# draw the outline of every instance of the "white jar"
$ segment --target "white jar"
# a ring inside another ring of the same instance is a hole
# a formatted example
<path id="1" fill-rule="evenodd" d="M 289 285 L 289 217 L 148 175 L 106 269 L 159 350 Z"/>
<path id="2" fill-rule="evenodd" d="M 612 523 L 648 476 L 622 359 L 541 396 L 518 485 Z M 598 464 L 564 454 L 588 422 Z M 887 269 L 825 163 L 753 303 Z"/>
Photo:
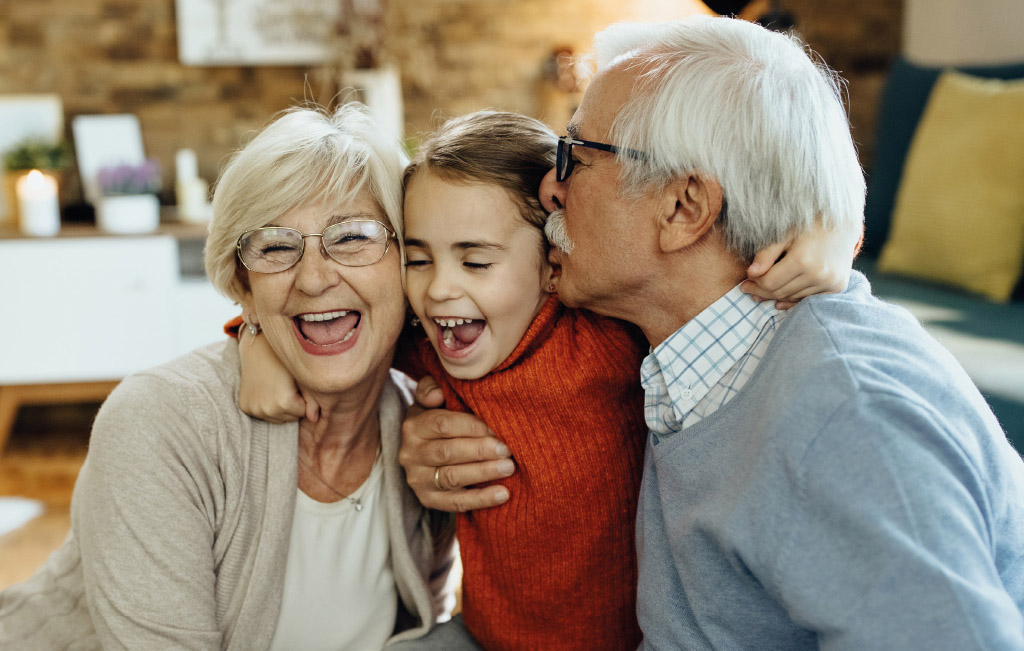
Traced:
<path id="1" fill-rule="evenodd" d="M 160 207 L 158 197 L 154 194 L 140 194 L 138 195 L 119 195 L 102 197 L 96 209 L 96 216 L 97 226 L 105 232 L 133 234 L 153 232 L 159 227 Z"/>

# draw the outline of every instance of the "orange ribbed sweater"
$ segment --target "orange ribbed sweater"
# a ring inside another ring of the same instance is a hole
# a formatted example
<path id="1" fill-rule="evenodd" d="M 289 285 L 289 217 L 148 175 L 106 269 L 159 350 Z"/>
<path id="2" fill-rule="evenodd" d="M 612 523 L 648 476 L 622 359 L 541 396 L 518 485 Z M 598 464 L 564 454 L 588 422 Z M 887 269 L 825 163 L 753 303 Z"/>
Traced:
<path id="1" fill-rule="evenodd" d="M 510 356 L 496 369 L 478 380 L 458 380 L 448 375 L 419 327 L 411 342 L 406 329 L 394 365 L 417 378 L 430 374 L 442 385 L 448 409 L 477 414 L 509 447 L 518 466 L 515 475 L 500 482 L 510 489 L 511 500 L 504 505 L 457 516 L 457 534 L 464 568 L 462 610 L 466 626 L 485 650 L 546 650 L 589 651 L 635 649 L 642 639 L 635 615 L 637 573 L 634 532 L 646 431 L 638 368 L 649 347 L 638 331 L 622 323 L 582 310 L 566 309 L 553 296 L 544 306 Z M 225 324 L 225 331 L 234 336 L 242 322 L 240 316 Z"/>
<path id="2" fill-rule="evenodd" d="M 478 380 L 458 380 L 446 374 L 429 342 L 421 337 L 395 364 L 418 376 L 428 372 L 441 383 L 448 409 L 475 413 L 509 446 L 518 467 L 515 475 L 501 482 L 511 490 L 508 504 L 457 516 L 457 531 L 464 569 L 462 610 L 466 626 L 487 651 L 536 649 L 585 651 L 635 649 L 641 637 L 635 616 L 636 568 L 634 529 L 646 431 L 638 369 L 648 347 L 636 329 L 586 311 L 566 309 L 554 297 L 546 303 L 512 354 L 495 370 Z"/>

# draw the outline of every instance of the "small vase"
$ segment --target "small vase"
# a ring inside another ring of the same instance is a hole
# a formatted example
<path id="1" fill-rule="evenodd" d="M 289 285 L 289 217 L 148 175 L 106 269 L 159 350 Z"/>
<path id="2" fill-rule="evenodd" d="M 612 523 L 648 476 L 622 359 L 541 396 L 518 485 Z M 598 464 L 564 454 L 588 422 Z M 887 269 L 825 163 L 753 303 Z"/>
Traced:
<path id="1" fill-rule="evenodd" d="M 96 209 L 97 225 L 101 230 L 112 233 L 133 234 L 154 232 L 158 227 L 160 213 L 159 198 L 154 194 L 141 194 L 139 195 L 122 195 L 102 197 Z"/>

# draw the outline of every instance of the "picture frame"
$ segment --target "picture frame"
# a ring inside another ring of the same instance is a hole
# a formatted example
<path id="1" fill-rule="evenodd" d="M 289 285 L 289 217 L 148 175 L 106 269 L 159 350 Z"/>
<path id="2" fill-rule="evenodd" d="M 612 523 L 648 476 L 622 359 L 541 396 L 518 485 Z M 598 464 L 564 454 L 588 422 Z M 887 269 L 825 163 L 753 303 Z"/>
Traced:
<path id="1" fill-rule="evenodd" d="M 296 2 L 280 2 L 276 0 L 176 0 L 179 58 L 182 64 L 196 66 L 237 65 L 301 65 L 322 63 L 330 57 L 332 40 L 342 9 L 340 0 L 300 0 Z"/>
<path id="2" fill-rule="evenodd" d="M 110 115 L 79 115 L 72 118 L 72 128 L 75 146 L 76 160 L 86 201 L 95 206 L 100 198 L 98 175 L 100 168 L 121 165 L 140 165 L 146 162 L 140 122 L 135 114 L 112 114 Z"/>

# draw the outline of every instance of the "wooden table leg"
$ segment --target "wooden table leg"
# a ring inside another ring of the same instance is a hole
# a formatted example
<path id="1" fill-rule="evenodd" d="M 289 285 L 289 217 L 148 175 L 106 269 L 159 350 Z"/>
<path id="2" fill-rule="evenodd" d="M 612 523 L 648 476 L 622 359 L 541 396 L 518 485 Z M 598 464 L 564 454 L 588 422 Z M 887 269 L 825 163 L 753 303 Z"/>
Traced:
<path id="1" fill-rule="evenodd" d="M 96 382 L 62 383 L 58 384 L 14 385 L 0 386 L 0 453 L 1 455 L 8 439 L 20 406 L 30 404 L 52 404 L 103 401 L 120 381 L 100 381 Z"/>
<path id="2" fill-rule="evenodd" d="M 5 446 L 15 419 L 19 405 L 15 393 L 11 387 L 0 386 L 0 453 L 1 455 Z"/>

